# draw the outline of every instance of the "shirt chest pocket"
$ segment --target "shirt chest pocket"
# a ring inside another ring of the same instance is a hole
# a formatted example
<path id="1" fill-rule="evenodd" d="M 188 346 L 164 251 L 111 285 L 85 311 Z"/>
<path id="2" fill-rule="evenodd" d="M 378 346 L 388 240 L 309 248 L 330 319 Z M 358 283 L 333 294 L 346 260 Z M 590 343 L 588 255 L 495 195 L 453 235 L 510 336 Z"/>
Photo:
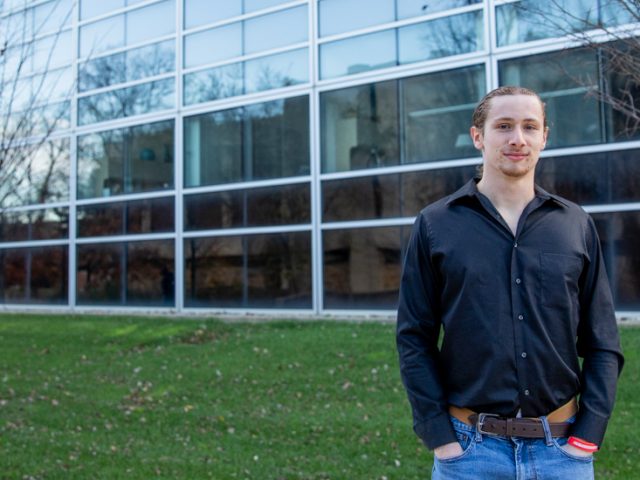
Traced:
<path id="1" fill-rule="evenodd" d="M 567 309 L 577 304 L 579 289 L 579 280 L 583 266 L 583 261 L 581 257 L 569 255 L 552 253 L 540 253 L 540 266 L 539 275 L 541 298 L 541 304 L 546 307 L 557 309 Z"/>

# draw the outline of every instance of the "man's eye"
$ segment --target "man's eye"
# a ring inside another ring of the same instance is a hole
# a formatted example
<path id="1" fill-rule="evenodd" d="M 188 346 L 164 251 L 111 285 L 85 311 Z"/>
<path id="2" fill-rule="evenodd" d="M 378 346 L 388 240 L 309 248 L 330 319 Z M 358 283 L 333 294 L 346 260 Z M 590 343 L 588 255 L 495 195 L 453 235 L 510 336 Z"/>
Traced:
<path id="1" fill-rule="evenodd" d="M 504 130 L 505 130 L 510 128 L 509 124 L 499 124 L 498 127 L 499 129 Z"/>

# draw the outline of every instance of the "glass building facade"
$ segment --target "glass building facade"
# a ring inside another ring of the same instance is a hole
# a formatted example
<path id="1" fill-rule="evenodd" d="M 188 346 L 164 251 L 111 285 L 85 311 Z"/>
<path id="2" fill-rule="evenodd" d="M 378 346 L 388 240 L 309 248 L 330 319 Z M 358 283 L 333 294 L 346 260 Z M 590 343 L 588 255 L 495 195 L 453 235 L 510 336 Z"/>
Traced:
<path id="1" fill-rule="evenodd" d="M 595 46 L 581 47 L 576 37 L 599 26 L 640 32 L 616 1 L 446 0 L 0 0 L 0 36 L 5 47 L 0 56 L 0 149 L 0 303 L 7 308 L 162 310 L 180 312 L 388 315 L 395 310 L 404 249 L 416 214 L 427 204 L 452 192 L 474 176 L 481 159 L 467 135 L 474 106 L 486 92 L 502 84 L 522 85 L 537 90 L 546 103 L 551 134 L 536 175 L 541 186 L 581 204 L 596 220 L 619 314 L 640 313 L 640 136 L 625 116 L 592 95 L 596 86 L 622 96 L 621 77 L 607 68 L 612 37 L 599 35 Z"/>

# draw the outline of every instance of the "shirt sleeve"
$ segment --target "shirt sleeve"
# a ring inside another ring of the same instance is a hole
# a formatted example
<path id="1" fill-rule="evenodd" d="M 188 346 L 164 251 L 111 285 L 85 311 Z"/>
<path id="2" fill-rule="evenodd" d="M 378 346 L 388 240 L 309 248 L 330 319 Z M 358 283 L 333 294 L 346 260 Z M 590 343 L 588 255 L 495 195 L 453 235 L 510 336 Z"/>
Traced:
<path id="1" fill-rule="evenodd" d="M 618 378 L 623 366 L 624 360 L 621 350 L 612 296 L 607 277 L 600 244 L 593 220 L 589 216 L 587 225 L 586 242 L 589 258 L 580 280 L 580 322 L 578 330 L 578 353 L 584 359 L 581 377 L 581 390 L 579 404 L 579 412 L 572 428 L 572 435 L 601 446 L 614 404 Z"/>
<path id="2" fill-rule="evenodd" d="M 401 375 L 412 410 L 414 430 L 428 448 L 432 449 L 457 440 L 449 418 L 447 397 L 441 382 L 438 365 L 438 339 L 441 325 L 438 305 L 440 289 L 438 285 L 437 276 L 432 264 L 428 230 L 426 220 L 422 214 L 416 219 L 406 253 L 400 287 L 396 337 L 399 356 Z"/>

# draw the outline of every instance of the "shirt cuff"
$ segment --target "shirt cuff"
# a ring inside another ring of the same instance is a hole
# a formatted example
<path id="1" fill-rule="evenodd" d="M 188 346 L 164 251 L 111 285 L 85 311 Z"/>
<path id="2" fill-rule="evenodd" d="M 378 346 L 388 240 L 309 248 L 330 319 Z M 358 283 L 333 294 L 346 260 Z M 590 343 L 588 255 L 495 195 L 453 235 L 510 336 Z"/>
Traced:
<path id="1" fill-rule="evenodd" d="M 600 447 L 603 441 L 609 418 L 595 414 L 583 408 L 583 409 L 578 412 L 575 423 L 571 426 L 571 435 L 595 444 Z"/>
<path id="2" fill-rule="evenodd" d="M 428 448 L 432 450 L 440 446 L 458 441 L 449 416 L 448 412 L 444 412 L 437 416 L 420 423 L 414 424 L 414 431 Z"/>

